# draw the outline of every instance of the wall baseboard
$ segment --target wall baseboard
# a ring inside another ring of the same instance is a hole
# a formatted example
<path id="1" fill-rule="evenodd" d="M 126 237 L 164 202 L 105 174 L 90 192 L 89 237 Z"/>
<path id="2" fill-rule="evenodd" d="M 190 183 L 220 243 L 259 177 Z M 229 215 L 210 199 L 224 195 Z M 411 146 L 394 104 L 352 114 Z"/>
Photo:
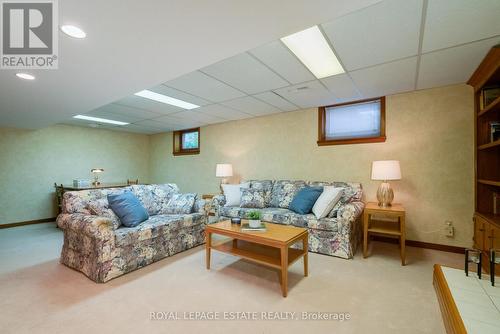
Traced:
<path id="1" fill-rule="evenodd" d="M 20 226 L 37 224 L 49 222 L 54 222 L 56 219 L 56 217 L 52 217 L 54 218 L 48 218 L 35 220 L 19 222 L 14 223 L 0 224 L 0 229 L 16 227 Z"/>
<path id="2" fill-rule="evenodd" d="M 463 247 L 454 246 L 438 244 L 424 242 L 420 241 L 410 240 L 406 240 L 405 244 L 408 246 L 422 248 L 430 249 L 448 252 L 461 254 L 465 254 L 465 248 Z M 399 240 L 395 238 L 381 236 L 371 235 L 372 240 L 383 242 L 398 244 Z"/>

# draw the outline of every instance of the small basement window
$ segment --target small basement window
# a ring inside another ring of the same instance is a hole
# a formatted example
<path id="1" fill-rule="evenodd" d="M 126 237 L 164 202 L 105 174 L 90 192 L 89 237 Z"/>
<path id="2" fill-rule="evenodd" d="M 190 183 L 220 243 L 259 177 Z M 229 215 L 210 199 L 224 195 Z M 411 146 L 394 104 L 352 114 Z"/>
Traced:
<path id="1" fill-rule="evenodd" d="M 384 142 L 386 140 L 385 131 L 385 96 L 379 98 L 352 102 L 322 107 L 318 108 L 318 142 L 318 146 L 329 145 L 352 144 L 361 143 Z"/>
<path id="2" fill-rule="evenodd" d="M 200 128 L 193 128 L 195 129 L 190 129 L 175 131 L 173 133 L 173 155 L 183 155 L 200 154 Z"/>

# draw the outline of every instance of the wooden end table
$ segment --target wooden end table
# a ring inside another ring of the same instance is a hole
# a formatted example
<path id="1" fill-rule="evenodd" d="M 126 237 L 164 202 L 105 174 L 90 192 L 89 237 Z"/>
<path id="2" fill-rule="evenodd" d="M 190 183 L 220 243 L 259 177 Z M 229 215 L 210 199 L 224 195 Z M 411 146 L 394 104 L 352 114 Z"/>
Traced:
<path id="1" fill-rule="evenodd" d="M 231 224 L 230 219 L 213 224 L 207 225 L 205 229 L 206 235 L 206 267 L 210 270 L 210 258 L 212 249 L 240 257 L 250 261 L 281 270 L 280 271 L 280 280 L 283 297 L 287 297 L 288 275 L 288 267 L 303 256 L 304 264 L 304 276 L 308 277 L 308 233 L 307 229 L 284 225 L 269 223 L 265 223 L 268 231 L 241 231 L 241 225 Z M 216 244 L 212 243 L 212 234 L 216 234 L 226 236 L 233 239 Z M 290 248 L 291 245 L 302 240 L 303 249 L 298 249 Z"/>
<path id="2" fill-rule="evenodd" d="M 364 258 L 367 258 L 368 238 L 370 233 L 398 238 L 400 242 L 400 250 L 401 262 L 404 267 L 405 263 L 405 216 L 405 208 L 400 204 L 394 204 L 389 207 L 380 207 L 376 202 L 368 202 L 365 207 L 363 215 L 363 230 L 364 234 L 363 253 Z M 377 214 L 387 217 L 392 217 L 396 218 L 396 221 L 390 221 L 376 220 L 371 217 Z"/>

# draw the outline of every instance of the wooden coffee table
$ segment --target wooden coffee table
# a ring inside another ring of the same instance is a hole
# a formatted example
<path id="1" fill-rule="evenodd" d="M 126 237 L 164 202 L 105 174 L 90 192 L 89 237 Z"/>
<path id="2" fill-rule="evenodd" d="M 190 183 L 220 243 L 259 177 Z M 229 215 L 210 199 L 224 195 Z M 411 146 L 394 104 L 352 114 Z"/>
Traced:
<path id="1" fill-rule="evenodd" d="M 304 276 L 308 276 L 308 233 L 307 229 L 284 225 L 269 223 L 265 223 L 268 230 L 264 232 L 252 231 L 241 231 L 241 225 L 233 224 L 228 220 L 206 225 L 206 267 L 210 270 L 210 261 L 211 249 L 230 254 L 267 266 L 279 269 L 281 272 L 280 280 L 283 296 L 287 297 L 288 273 L 288 267 L 303 256 L 304 262 Z M 212 243 L 212 234 L 216 234 L 231 237 L 232 240 L 216 243 Z M 302 241 L 303 249 L 298 249 L 290 248 L 290 246 L 298 241 Z"/>

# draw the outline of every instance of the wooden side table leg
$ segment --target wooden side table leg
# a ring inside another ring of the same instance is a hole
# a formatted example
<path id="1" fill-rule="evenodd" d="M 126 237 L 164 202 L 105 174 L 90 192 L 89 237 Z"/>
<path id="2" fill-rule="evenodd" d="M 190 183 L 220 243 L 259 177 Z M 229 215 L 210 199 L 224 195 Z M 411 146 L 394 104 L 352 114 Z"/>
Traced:
<path id="1" fill-rule="evenodd" d="M 308 275 L 308 234 L 307 232 L 303 239 L 303 247 L 304 253 L 303 257 L 304 269 L 304 276 L 307 277 Z"/>
<path id="2" fill-rule="evenodd" d="M 287 297 L 288 274 L 288 248 L 288 246 L 281 247 L 281 283 L 282 293 L 283 297 Z"/>
<path id="3" fill-rule="evenodd" d="M 212 233 L 208 232 L 206 234 L 206 267 L 208 271 L 210 268 L 211 247 L 211 234 Z"/>
<path id="4" fill-rule="evenodd" d="M 366 258 L 367 256 L 368 238 L 368 225 L 369 215 L 366 209 L 363 215 L 363 257 Z"/>
<path id="5" fill-rule="evenodd" d="M 406 258 L 405 249 L 405 217 L 403 216 L 401 217 L 400 218 L 400 226 L 401 232 L 400 241 L 401 247 L 400 245 L 401 256 L 401 260 L 402 266 L 405 266 L 405 256 Z"/>

